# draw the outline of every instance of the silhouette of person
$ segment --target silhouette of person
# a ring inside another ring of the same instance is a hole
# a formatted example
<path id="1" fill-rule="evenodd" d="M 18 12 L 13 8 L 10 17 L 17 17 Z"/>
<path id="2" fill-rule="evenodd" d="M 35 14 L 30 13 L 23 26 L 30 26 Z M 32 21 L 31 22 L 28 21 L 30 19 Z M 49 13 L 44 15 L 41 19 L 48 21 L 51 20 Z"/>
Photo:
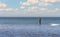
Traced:
<path id="1" fill-rule="evenodd" d="M 41 17 L 39 20 L 39 24 L 41 25 Z"/>

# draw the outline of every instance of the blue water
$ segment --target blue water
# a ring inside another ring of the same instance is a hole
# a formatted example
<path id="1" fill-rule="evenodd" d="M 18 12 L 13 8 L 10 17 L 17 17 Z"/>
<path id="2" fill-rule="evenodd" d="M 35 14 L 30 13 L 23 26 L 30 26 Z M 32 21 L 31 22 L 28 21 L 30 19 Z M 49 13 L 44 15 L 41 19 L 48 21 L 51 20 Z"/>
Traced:
<path id="1" fill-rule="evenodd" d="M 1 17 L 0 20 L 0 24 L 38 24 L 39 20 L 38 18 L 32 18 L 28 17 L 24 18 L 25 17 Z"/>
<path id="2" fill-rule="evenodd" d="M 38 18 L 32 17 L 25 17 L 27 18 L 23 17 L 0 17 L 0 37 L 60 37 L 60 26 L 57 26 L 53 27 L 48 25 L 51 24 L 60 24 L 60 17 L 47 17 L 43 18 L 42 16 L 41 21 L 42 24 L 40 26 L 39 21 L 40 18 L 36 17 Z"/>
<path id="3" fill-rule="evenodd" d="M 35 23 L 35 25 L 38 24 L 39 24 L 39 20 L 40 18 L 38 17 L 25 17 L 27 18 L 23 17 L 0 17 L 0 24 L 21 24 L 19 25 L 23 24 L 27 24 L 25 25 L 30 24 L 34 25 Z M 60 17 L 41 17 L 41 21 L 42 24 L 47 25 L 52 23 L 59 24 L 60 24 Z"/>
<path id="4" fill-rule="evenodd" d="M 41 23 L 45 25 L 52 24 L 60 24 L 60 17 L 44 17 L 43 19 L 42 17 L 42 22 Z"/>

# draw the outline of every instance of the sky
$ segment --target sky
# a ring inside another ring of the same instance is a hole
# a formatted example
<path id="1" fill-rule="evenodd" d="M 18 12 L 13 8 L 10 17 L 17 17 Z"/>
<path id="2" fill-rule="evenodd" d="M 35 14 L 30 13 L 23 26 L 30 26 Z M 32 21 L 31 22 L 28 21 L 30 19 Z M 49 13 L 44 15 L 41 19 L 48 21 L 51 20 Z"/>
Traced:
<path id="1" fill-rule="evenodd" d="M 60 17 L 60 0 L 0 0 L 0 17 Z"/>

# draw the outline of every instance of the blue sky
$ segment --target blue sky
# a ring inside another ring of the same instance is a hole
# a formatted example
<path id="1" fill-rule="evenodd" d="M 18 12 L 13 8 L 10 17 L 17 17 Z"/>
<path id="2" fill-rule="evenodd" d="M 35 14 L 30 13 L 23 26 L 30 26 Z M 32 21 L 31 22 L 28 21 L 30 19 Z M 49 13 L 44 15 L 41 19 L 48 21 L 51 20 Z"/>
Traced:
<path id="1" fill-rule="evenodd" d="M 60 0 L 0 0 L 0 17 L 60 17 Z"/>

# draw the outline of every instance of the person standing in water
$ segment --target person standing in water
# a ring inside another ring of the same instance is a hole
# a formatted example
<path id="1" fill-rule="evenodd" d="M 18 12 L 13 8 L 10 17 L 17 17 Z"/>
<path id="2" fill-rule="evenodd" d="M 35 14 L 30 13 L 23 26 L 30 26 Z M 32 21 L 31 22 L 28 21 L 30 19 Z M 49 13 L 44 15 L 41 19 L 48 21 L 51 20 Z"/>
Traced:
<path id="1" fill-rule="evenodd" d="M 41 26 L 41 18 L 39 18 L 39 23 Z"/>

